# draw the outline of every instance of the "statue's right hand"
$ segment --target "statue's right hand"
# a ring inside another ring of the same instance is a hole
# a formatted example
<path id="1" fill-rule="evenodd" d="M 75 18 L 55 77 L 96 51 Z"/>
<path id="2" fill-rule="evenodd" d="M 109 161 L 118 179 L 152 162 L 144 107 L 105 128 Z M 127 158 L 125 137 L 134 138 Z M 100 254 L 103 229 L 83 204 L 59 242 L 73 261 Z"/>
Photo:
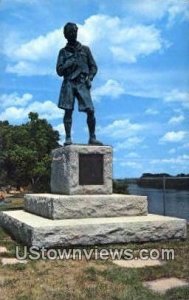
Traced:
<path id="1" fill-rule="evenodd" d="M 74 67 L 78 66 L 77 65 L 76 60 L 73 58 L 71 58 L 67 60 L 64 65 L 65 68 Z"/>

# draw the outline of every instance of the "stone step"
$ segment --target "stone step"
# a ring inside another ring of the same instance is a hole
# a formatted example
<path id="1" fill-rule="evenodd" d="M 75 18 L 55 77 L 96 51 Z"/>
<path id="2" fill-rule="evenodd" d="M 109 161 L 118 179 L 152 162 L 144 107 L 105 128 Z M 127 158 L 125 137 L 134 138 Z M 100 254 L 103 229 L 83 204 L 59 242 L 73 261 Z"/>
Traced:
<path id="1" fill-rule="evenodd" d="M 139 215 L 147 215 L 148 211 L 147 206 L 147 196 L 138 196 L 121 194 L 101 195 L 67 195 L 45 194 L 25 194 L 25 210 L 32 213 L 48 218 L 53 219 L 71 219 L 104 217 L 113 217 Z"/>
<path id="2" fill-rule="evenodd" d="M 107 244 L 114 243 L 145 242 L 175 239 L 182 239 L 186 238 L 186 220 L 171 217 L 167 217 L 156 215 L 122 217 L 96 218 L 77 219 L 57 220 L 51 220 L 20 210 L 16 210 L 12 211 L 6 211 L 0 212 L 0 225 L 11 233 L 12 236 L 17 240 L 29 246 L 43 247 L 47 248 L 60 246 L 83 245 Z"/>

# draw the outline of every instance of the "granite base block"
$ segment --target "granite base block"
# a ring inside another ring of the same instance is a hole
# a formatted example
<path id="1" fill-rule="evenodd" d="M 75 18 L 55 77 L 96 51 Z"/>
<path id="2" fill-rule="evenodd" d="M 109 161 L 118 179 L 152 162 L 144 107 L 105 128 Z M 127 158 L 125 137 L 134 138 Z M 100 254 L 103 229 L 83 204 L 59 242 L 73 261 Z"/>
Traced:
<path id="1" fill-rule="evenodd" d="M 142 242 L 147 242 L 174 239 L 182 239 L 186 238 L 186 220 L 170 217 L 155 215 L 123 217 L 103 218 L 72 219 L 62 220 L 51 220 L 20 210 L 14 211 L 5 211 L 0 213 L 0 225 L 11 233 L 12 236 L 17 240 L 28 246 L 45 247 L 47 248 L 61 246 L 65 247 L 79 245 L 91 245 L 117 243 Z"/>
<path id="2" fill-rule="evenodd" d="M 111 217 L 128 216 L 147 215 L 148 212 L 147 207 L 147 196 L 138 196 L 121 194 L 101 195 L 67 195 L 45 194 L 25 194 L 25 210 L 31 213 L 52 219 L 71 219 L 103 217 Z"/>
<path id="3" fill-rule="evenodd" d="M 52 152 L 51 175 L 51 193 L 72 195 L 83 194 L 112 194 L 112 149 L 110 146 L 80 145 L 73 144 L 73 145 L 66 146 L 55 149 Z"/>

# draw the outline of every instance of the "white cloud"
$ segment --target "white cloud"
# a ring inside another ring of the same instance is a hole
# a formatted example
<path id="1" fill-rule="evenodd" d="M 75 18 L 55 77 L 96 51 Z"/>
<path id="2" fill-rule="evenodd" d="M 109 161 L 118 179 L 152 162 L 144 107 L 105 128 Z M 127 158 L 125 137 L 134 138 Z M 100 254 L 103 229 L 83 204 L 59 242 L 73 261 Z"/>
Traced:
<path id="1" fill-rule="evenodd" d="M 169 18 L 168 22 L 169 21 L 168 25 L 172 25 L 174 22 L 176 18 L 176 17 L 180 15 L 182 18 L 182 20 L 189 20 L 189 5 L 188 1 L 184 0 L 179 1 L 179 2 L 176 0 L 168 0 L 170 1 L 170 5 L 168 9 Z"/>
<path id="2" fill-rule="evenodd" d="M 150 161 L 150 164 L 179 164 L 184 165 L 188 163 L 189 161 L 189 155 L 185 154 L 181 155 L 180 155 L 176 157 L 168 158 L 158 159 L 154 159 Z"/>
<path id="3" fill-rule="evenodd" d="M 61 123 L 53 127 L 55 130 L 59 131 L 60 134 L 65 134 L 65 131 L 63 123 Z"/>
<path id="4" fill-rule="evenodd" d="M 188 89 L 188 72 L 186 68 L 181 70 L 175 69 L 167 70 L 169 69 L 159 70 L 155 67 L 149 68 L 139 67 L 139 64 L 135 65 L 129 65 L 125 66 L 124 64 L 109 65 L 107 65 L 99 68 L 99 74 L 97 75 L 101 80 L 106 81 L 112 77 L 112 69 L 113 71 L 113 76 L 114 80 L 120 82 L 125 89 L 128 96 L 129 95 L 150 99 L 154 99 L 155 98 L 159 101 L 161 101 L 167 97 L 172 89 L 177 86 L 183 91 Z M 183 104 L 177 101 L 174 106 L 172 102 L 169 103 L 173 109 L 178 107 L 182 108 Z M 156 107 L 157 109 L 161 110 L 162 104 L 159 102 Z"/>
<path id="5" fill-rule="evenodd" d="M 160 140 L 160 142 L 179 142 L 183 140 L 186 136 L 187 132 L 186 134 L 186 131 L 180 131 L 174 132 L 176 131 L 169 131 L 171 132 L 167 132 Z"/>
<path id="6" fill-rule="evenodd" d="M 51 74 L 51 75 L 55 73 L 55 66 L 58 53 L 64 41 L 63 33 L 61 28 L 45 34 L 47 35 L 42 35 L 27 42 L 20 44 L 20 41 L 16 42 L 14 39 L 11 43 L 7 38 L 7 42 L 5 42 L 4 50 L 4 54 L 6 54 L 11 62 L 13 63 L 9 63 L 6 68 L 6 71 L 10 73 L 15 73 L 19 75 L 47 75 Z"/>
<path id="7" fill-rule="evenodd" d="M 177 89 L 173 89 L 173 90 L 166 94 L 164 98 L 165 101 L 170 103 L 174 102 L 180 104 L 185 108 L 189 108 L 189 92 L 180 91 Z"/>
<path id="8" fill-rule="evenodd" d="M 180 157 L 184 160 L 189 160 L 189 155 L 188 154 L 184 154 Z"/>
<path id="9" fill-rule="evenodd" d="M 139 0 L 134 0 L 133 2 L 129 1 L 125 5 L 125 9 L 129 10 L 129 12 L 133 14 L 133 18 L 135 14 L 135 16 L 142 19 L 143 21 L 147 20 L 148 21 L 154 20 L 161 19 L 166 16 L 168 19 L 168 25 L 172 25 L 177 17 L 179 16 L 182 20 L 188 20 L 189 18 L 189 5 L 188 1 L 184 0 L 151 0 L 147 0 L 143 1 Z"/>
<path id="10" fill-rule="evenodd" d="M 179 124 L 185 120 L 185 119 L 183 115 L 178 115 L 180 116 L 175 116 L 171 118 L 170 119 L 168 122 L 170 124 Z"/>
<path id="11" fill-rule="evenodd" d="M 0 120 L 3 121 L 7 120 L 10 121 L 14 122 L 15 121 L 19 121 L 17 120 L 23 121 L 27 116 L 27 112 L 26 114 L 24 108 L 18 108 L 13 106 L 11 107 L 10 107 L 6 109 L 1 113 L 0 114 Z"/>
<path id="12" fill-rule="evenodd" d="M 141 15 L 144 17 L 148 19 L 158 19 L 162 18 L 167 9 L 167 2 L 169 1 L 155 0 L 144 0 L 146 1 L 135 0 L 134 2 L 129 5 L 130 11 L 131 11 L 135 14 L 140 16 Z M 127 7 L 127 4 L 126 5 Z"/>
<path id="13" fill-rule="evenodd" d="M 150 108 L 146 110 L 145 113 L 145 114 L 150 115 L 155 115 L 159 114 L 159 111 L 153 108 Z"/>
<path id="14" fill-rule="evenodd" d="M 120 166 L 124 167 L 128 167 L 136 169 L 141 169 L 143 167 L 142 164 L 138 163 L 140 162 L 130 161 L 125 161 L 121 163 L 120 162 Z"/>
<path id="15" fill-rule="evenodd" d="M 187 154 L 183 154 L 174 157 L 170 157 L 150 159 L 146 158 L 142 159 L 135 157 L 137 158 L 131 158 L 127 157 L 123 158 L 120 158 L 116 160 L 116 164 L 118 164 L 122 167 L 126 167 L 130 172 L 129 168 L 137 170 L 141 169 L 141 173 L 148 173 L 146 172 L 153 173 L 161 173 L 166 171 L 167 173 L 171 173 L 173 170 L 175 174 L 181 173 L 181 172 L 185 173 L 188 171 L 189 163 L 189 155 Z"/>
<path id="16" fill-rule="evenodd" d="M 158 51 L 166 46 L 166 44 L 161 37 L 160 31 L 153 26 L 137 25 L 126 25 L 125 20 L 117 17 L 111 17 L 107 15 L 95 15 L 88 18 L 85 22 L 83 26 L 79 25 L 80 33 L 79 35 L 82 42 L 93 45 L 99 57 L 104 53 L 104 59 L 112 53 L 115 60 L 117 61 L 129 63 L 135 63 L 140 56 L 148 55 L 154 52 Z M 99 24 L 103 24 L 103 26 L 99 26 Z M 103 52 L 100 50 L 103 49 Z"/>
<path id="17" fill-rule="evenodd" d="M 8 94 L 4 94 L 0 95 L 0 104 L 1 108 L 2 108 L 14 105 L 15 106 L 25 106 L 32 100 L 33 96 L 32 94 L 28 93 L 26 93 L 21 96 L 19 96 L 16 92 L 14 93 Z"/>
<path id="18" fill-rule="evenodd" d="M 40 118 L 44 118 L 48 120 L 54 120 L 60 118 L 62 118 L 62 113 L 61 115 L 60 109 L 58 109 L 56 104 L 51 101 L 47 100 L 48 101 L 41 102 L 37 101 L 33 102 L 27 106 L 26 107 L 22 107 L 20 108 L 15 106 L 11 106 L 7 108 L 2 112 L 0 114 L 0 120 L 7 120 L 14 123 L 19 121 L 19 123 L 27 119 L 29 112 L 36 112 L 38 113 Z"/>
<path id="19" fill-rule="evenodd" d="M 122 95 L 125 94 L 125 91 L 123 87 L 118 81 L 111 79 L 109 79 L 105 84 L 101 86 L 96 88 L 92 93 L 93 95 L 93 99 L 97 101 L 101 98 L 105 96 L 105 97 L 107 96 L 111 98 L 117 98 Z"/>
<path id="20" fill-rule="evenodd" d="M 37 111 L 41 117 L 46 119 L 49 120 L 53 120 L 62 117 L 62 115 L 61 111 L 54 102 L 53 102 L 49 100 L 42 102 L 36 101 L 27 107 L 27 110 L 32 111 Z"/>
<path id="21" fill-rule="evenodd" d="M 17 62 L 19 63 L 13 64 L 14 65 L 8 64 L 6 67 L 6 72 L 15 74 L 20 75 L 28 76 L 37 75 L 54 75 L 55 71 L 53 70 L 52 63 L 48 65 L 49 64 L 45 65 L 41 64 L 38 65 L 32 62 L 22 61 Z"/>
<path id="22" fill-rule="evenodd" d="M 17 60 L 38 61 L 42 59 L 47 58 L 51 59 L 56 51 L 61 48 L 62 44 L 63 35 L 61 29 L 57 29 L 53 31 L 48 33 L 44 36 L 40 36 L 26 43 L 21 45 L 16 50 L 15 48 L 14 56 Z"/>
<path id="23" fill-rule="evenodd" d="M 174 148 L 171 149 L 167 152 L 170 154 L 175 154 L 176 153 L 176 149 Z"/>
<path id="24" fill-rule="evenodd" d="M 99 127 L 99 134 L 104 135 L 110 136 L 113 138 L 122 138 L 129 137 L 138 132 L 144 129 L 144 125 L 143 125 L 136 123 L 130 123 L 132 122 L 128 119 L 125 119 L 121 120 L 117 120 L 110 124 L 104 127 L 103 128 Z"/>
<path id="25" fill-rule="evenodd" d="M 129 137 L 127 140 L 120 142 L 115 145 L 115 151 L 121 150 L 124 149 L 134 149 L 140 144 L 143 142 L 143 139 L 136 136 L 131 136 L 133 137 Z"/>
<path id="26" fill-rule="evenodd" d="M 189 151 L 189 142 L 185 143 L 180 147 L 183 148 L 187 148 Z"/>
<path id="27" fill-rule="evenodd" d="M 127 158 L 139 158 L 140 157 L 138 153 L 134 152 L 131 152 L 127 154 L 126 157 Z"/>
<path id="28" fill-rule="evenodd" d="M 53 129 L 58 131 L 60 135 L 60 141 L 59 141 L 62 145 L 64 143 L 65 133 L 65 131 L 63 123 L 61 123 L 53 127 Z"/>
<path id="29" fill-rule="evenodd" d="M 109 62 L 113 59 L 117 62 L 134 63 L 141 57 L 159 51 L 167 46 L 161 37 L 161 33 L 154 26 L 140 25 L 126 25 L 124 19 L 117 17 L 113 17 L 106 15 L 94 15 L 86 19 L 83 25 L 79 24 L 79 33 L 78 40 L 93 47 L 95 57 L 97 56 L 99 61 L 105 61 Z M 50 32 L 45 35 L 41 35 L 27 42 L 15 42 L 14 38 L 11 42 L 8 35 L 3 52 L 11 61 L 6 69 L 7 72 L 16 73 L 20 75 L 35 75 L 54 74 L 57 55 L 60 48 L 66 43 L 62 33 L 62 28 L 59 28 Z M 99 24 L 103 24 L 103 26 L 99 26 Z"/>
<path id="30" fill-rule="evenodd" d="M 118 29 L 122 32 L 117 33 L 118 39 L 116 35 L 114 44 L 110 48 L 114 56 L 117 60 L 121 62 L 134 63 L 137 61 L 140 56 L 145 56 L 149 55 L 154 52 L 161 50 L 165 44 L 162 39 L 159 30 L 152 26 L 138 25 L 130 28 Z M 116 44 L 116 40 L 118 41 Z"/>

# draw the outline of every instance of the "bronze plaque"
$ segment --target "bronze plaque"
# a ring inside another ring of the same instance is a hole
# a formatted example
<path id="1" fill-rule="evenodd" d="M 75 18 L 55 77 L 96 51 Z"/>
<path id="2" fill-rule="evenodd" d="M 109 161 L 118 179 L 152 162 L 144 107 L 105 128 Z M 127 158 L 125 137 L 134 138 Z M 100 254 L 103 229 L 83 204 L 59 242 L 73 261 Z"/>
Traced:
<path id="1" fill-rule="evenodd" d="M 103 175 L 103 155 L 101 154 L 79 154 L 79 185 L 102 185 L 104 184 Z"/>

